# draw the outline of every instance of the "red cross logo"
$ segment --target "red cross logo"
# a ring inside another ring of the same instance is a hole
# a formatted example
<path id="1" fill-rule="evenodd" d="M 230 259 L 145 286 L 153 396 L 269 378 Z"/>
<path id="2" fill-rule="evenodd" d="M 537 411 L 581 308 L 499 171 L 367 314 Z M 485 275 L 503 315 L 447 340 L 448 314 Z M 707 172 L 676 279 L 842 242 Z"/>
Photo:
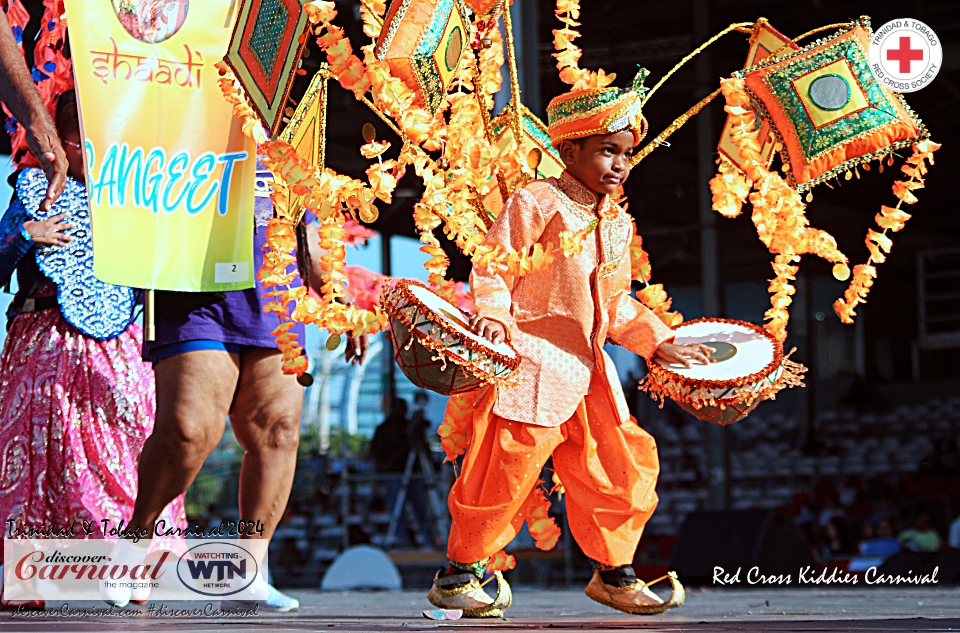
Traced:
<path id="1" fill-rule="evenodd" d="M 923 49 L 911 49 L 910 44 L 911 37 L 902 35 L 899 39 L 899 48 L 895 49 L 888 49 L 886 58 L 890 61 L 895 61 L 899 62 L 899 73 L 909 75 L 912 61 L 922 61 L 924 57 L 924 53 Z"/>

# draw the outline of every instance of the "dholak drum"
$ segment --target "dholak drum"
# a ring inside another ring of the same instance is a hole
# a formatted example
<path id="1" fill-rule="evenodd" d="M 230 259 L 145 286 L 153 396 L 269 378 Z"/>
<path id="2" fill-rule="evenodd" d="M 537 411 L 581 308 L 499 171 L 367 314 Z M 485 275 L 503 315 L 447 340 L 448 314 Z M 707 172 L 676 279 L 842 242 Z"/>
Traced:
<path id="1" fill-rule="evenodd" d="M 446 395 L 452 395 L 477 389 L 489 383 L 503 384 L 513 377 L 520 363 L 520 356 L 509 342 L 494 344 L 471 331 L 468 316 L 418 282 L 400 279 L 392 288 L 384 286 L 380 304 L 389 315 L 396 361 L 403 372 L 415 385 Z"/>
<path id="2" fill-rule="evenodd" d="M 807 368 L 784 357 L 781 343 L 759 326 L 747 322 L 713 318 L 705 318 L 684 323 L 675 328 L 675 344 L 703 344 L 716 350 L 709 355 L 712 363 L 708 365 L 695 364 L 688 368 L 659 359 L 649 364 L 649 373 L 640 386 L 662 405 L 665 397 L 669 397 L 697 418 L 723 425 L 729 425 L 746 417 L 762 400 L 775 398 L 776 393 L 785 387 L 802 386 L 802 374 Z"/>

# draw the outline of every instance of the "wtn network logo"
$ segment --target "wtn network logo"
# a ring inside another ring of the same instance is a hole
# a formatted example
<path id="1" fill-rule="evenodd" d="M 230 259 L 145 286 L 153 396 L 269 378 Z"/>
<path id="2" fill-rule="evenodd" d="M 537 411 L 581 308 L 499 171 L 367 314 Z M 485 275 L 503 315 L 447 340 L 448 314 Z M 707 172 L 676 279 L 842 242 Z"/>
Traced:
<path id="1" fill-rule="evenodd" d="M 259 565 L 256 558 L 251 552 L 235 543 L 224 541 L 204 542 L 188 550 L 177 563 L 177 574 L 181 582 L 189 589 L 202 595 L 219 597 L 233 595 L 242 591 L 253 583 L 259 571 Z"/>

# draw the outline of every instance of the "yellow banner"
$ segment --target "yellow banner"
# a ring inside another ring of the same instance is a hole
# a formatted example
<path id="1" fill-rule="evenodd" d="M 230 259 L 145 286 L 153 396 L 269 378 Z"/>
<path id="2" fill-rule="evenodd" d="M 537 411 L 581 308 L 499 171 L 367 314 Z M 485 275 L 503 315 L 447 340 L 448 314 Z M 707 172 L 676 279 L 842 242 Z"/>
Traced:
<path id="1" fill-rule="evenodd" d="M 253 287 L 253 213 L 256 160 L 254 143 L 242 134 L 241 125 L 220 92 L 216 66 L 227 50 L 233 26 L 235 0 L 65 0 L 86 151 L 87 184 L 93 227 L 95 276 L 106 282 L 134 287 L 186 291 L 223 291 Z"/>

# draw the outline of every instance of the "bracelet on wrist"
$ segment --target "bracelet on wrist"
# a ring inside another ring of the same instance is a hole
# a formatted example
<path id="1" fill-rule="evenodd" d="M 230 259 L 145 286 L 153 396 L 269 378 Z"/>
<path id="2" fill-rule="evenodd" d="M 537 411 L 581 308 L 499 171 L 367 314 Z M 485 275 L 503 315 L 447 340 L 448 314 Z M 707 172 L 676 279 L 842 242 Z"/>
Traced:
<path id="1" fill-rule="evenodd" d="M 28 243 L 33 241 L 33 236 L 29 233 L 25 227 L 21 227 L 20 233 Z"/>

